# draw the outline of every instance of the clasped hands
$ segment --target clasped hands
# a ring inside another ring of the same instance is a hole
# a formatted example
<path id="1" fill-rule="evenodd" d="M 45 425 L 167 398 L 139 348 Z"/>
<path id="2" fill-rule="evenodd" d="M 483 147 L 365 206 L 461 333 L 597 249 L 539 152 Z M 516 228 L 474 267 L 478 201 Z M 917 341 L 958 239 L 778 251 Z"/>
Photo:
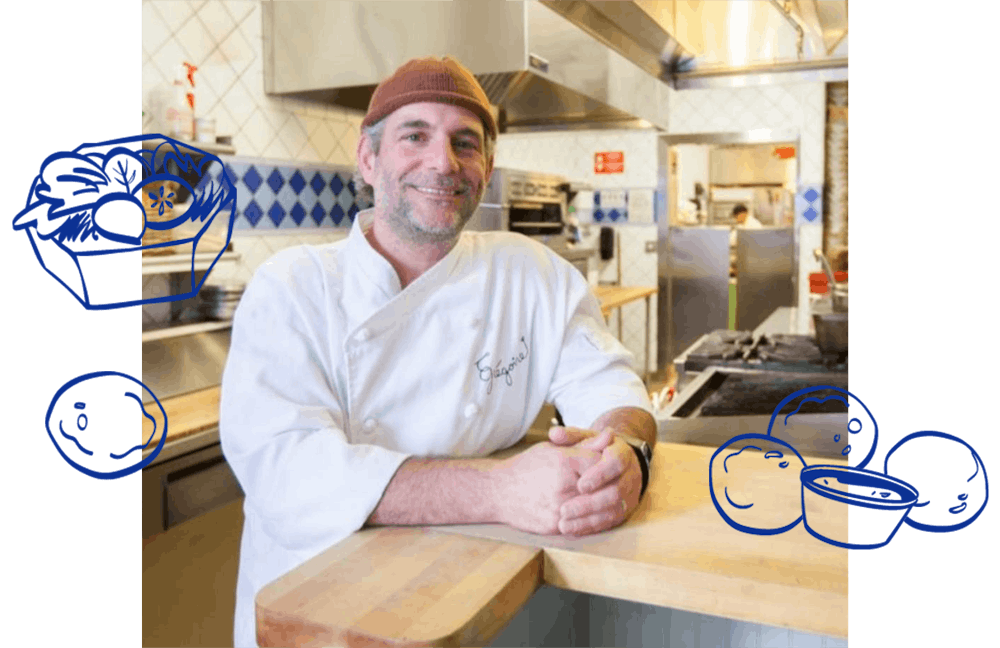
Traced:
<path id="1" fill-rule="evenodd" d="M 561 426 L 549 429 L 549 441 L 536 444 L 505 462 L 499 503 L 502 522 L 518 529 L 544 535 L 558 534 L 579 536 L 601 532 L 622 524 L 639 503 L 642 479 L 641 469 L 633 448 L 607 428 L 601 432 Z"/>

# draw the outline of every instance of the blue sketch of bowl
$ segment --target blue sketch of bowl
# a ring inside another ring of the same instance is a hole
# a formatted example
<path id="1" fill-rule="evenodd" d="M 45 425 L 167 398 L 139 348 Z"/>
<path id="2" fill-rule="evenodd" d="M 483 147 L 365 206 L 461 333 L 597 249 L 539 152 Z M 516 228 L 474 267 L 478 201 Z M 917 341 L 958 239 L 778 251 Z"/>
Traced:
<path id="1" fill-rule="evenodd" d="M 859 549 L 871 549 L 887 545 L 917 500 L 918 493 L 912 486 L 898 479 L 869 470 L 833 465 L 812 465 L 801 470 L 803 517 L 805 526 L 809 533 L 821 540 L 841 547 Z M 848 539 L 848 511 L 852 518 L 853 541 Z"/>
<path id="2" fill-rule="evenodd" d="M 236 212 L 236 188 L 219 157 L 163 135 L 143 135 L 94 144 L 85 144 L 71 151 L 55 153 L 46 159 L 31 186 L 24 209 L 14 218 L 13 227 L 26 233 L 40 265 L 88 309 L 110 309 L 149 303 L 183 300 L 195 296 L 231 241 Z M 187 280 L 175 294 L 141 297 L 141 272 L 143 255 L 167 256 L 191 267 Z M 191 194 L 191 200 L 179 217 L 162 219 L 148 218 L 142 201 L 151 202 L 151 211 L 169 215 L 177 198 L 161 191 L 165 180 L 176 183 Z M 196 255 L 205 262 L 206 270 L 200 277 L 195 274 Z"/>

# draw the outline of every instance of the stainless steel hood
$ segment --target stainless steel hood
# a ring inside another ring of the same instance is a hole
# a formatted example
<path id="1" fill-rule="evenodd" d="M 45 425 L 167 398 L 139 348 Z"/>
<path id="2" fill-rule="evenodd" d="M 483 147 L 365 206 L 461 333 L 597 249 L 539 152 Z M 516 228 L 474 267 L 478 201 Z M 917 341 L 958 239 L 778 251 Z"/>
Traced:
<path id="1" fill-rule="evenodd" d="M 618 3 L 528 2 L 501 0 L 478 0 L 474 2 L 336 2 L 295 0 L 262 3 L 264 46 L 264 83 L 267 93 L 298 96 L 364 112 L 376 85 L 404 62 L 416 57 L 454 55 L 478 77 L 497 111 L 502 132 L 583 128 L 667 128 L 667 84 L 657 78 L 659 56 L 640 58 L 650 43 L 639 46 L 618 40 L 620 47 L 609 47 L 605 38 L 621 38 L 625 32 L 608 21 L 607 28 L 583 29 L 578 23 L 601 19 L 585 5 L 614 5 Z M 644 34 L 655 42 L 650 47 L 671 53 L 662 34 Z M 576 15 L 578 24 L 566 18 L 567 14 Z M 618 20 L 626 22 L 629 16 L 622 13 Z"/>

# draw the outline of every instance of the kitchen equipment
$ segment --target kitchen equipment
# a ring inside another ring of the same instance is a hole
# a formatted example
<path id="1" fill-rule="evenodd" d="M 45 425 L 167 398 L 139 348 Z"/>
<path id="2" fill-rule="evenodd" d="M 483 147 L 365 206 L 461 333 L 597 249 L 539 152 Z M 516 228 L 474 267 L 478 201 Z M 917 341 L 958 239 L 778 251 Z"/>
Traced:
<path id="1" fill-rule="evenodd" d="M 231 320 L 239 303 L 246 286 L 242 283 L 231 283 L 227 284 L 206 284 L 199 293 L 199 311 L 202 316 L 208 319 L 223 321 Z"/>
<path id="2" fill-rule="evenodd" d="M 835 312 L 846 313 L 848 306 L 848 298 L 847 285 L 837 283 L 833 270 L 825 256 L 820 249 L 814 249 L 814 257 L 820 262 L 827 277 L 833 302 L 833 308 Z"/>
<path id="3" fill-rule="evenodd" d="M 816 332 L 816 340 L 821 350 L 825 353 L 846 353 L 848 349 L 848 313 L 813 313 L 814 324 Z"/>

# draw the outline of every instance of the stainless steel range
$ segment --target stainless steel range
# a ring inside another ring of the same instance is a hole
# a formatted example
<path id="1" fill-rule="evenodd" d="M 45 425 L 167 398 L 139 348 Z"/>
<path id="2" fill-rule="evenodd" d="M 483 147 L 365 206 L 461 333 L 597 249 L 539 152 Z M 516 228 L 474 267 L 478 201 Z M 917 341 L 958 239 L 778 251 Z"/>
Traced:
<path id="1" fill-rule="evenodd" d="M 483 231 L 488 230 L 513 231 L 542 239 L 545 243 L 554 237 L 560 237 L 564 231 L 568 181 L 561 176 L 503 168 L 496 168 L 491 176 L 480 205 L 466 229 Z"/>

